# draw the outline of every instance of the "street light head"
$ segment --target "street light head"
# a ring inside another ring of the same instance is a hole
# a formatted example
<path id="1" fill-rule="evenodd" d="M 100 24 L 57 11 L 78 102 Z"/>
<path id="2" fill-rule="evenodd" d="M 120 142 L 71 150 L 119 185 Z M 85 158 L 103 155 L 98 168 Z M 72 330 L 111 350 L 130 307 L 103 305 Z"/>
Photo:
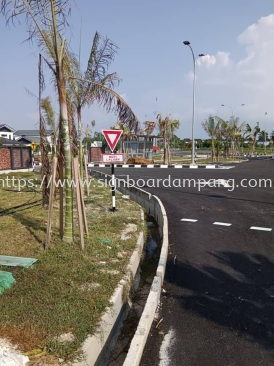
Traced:
<path id="1" fill-rule="evenodd" d="M 191 42 L 187 41 L 182 42 L 185 44 L 183 45 L 190 45 L 190 43 Z"/>
<path id="2" fill-rule="evenodd" d="M 241 104 L 241 106 L 244 106 L 246 104 Z"/>
<path id="3" fill-rule="evenodd" d="M 206 56 L 204 55 L 206 54 L 200 54 L 197 56 L 202 57 Z"/>
<path id="4" fill-rule="evenodd" d="M 223 104 L 221 104 L 221 106 L 226 106 Z"/>

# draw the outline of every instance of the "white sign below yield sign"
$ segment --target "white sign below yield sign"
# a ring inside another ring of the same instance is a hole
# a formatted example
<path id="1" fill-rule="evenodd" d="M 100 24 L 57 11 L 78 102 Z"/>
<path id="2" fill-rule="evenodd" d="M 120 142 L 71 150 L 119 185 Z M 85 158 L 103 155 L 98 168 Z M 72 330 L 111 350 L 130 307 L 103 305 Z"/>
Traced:
<path id="1" fill-rule="evenodd" d="M 111 151 L 115 151 L 114 150 L 123 132 L 122 130 L 102 130 L 102 132 L 106 140 Z"/>

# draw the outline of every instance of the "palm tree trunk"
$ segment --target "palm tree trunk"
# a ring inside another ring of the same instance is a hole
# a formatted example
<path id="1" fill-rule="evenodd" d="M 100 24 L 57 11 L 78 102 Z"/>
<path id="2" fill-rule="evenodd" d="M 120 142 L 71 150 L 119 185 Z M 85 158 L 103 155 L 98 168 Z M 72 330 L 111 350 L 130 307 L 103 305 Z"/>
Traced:
<path id="1" fill-rule="evenodd" d="M 82 137 L 82 128 L 81 113 L 81 109 L 78 108 L 77 110 L 78 126 L 79 146 L 79 154 L 80 172 L 80 178 L 83 179 L 83 154 Z"/>
<path id="2" fill-rule="evenodd" d="M 68 183 L 71 182 L 72 176 L 72 168 L 71 151 L 69 134 L 68 115 L 66 97 L 65 81 L 60 70 L 59 73 L 59 77 L 57 81 L 58 92 L 59 96 L 60 112 L 61 125 L 62 131 L 62 136 L 64 148 L 65 172 L 64 176 L 65 186 L 65 223 L 63 240 L 69 242 L 73 242 L 73 215 L 72 217 L 73 201 L 72 190 Z"/>
<path id="3" fill-rule="evenodd" d="M 164 139 L 164 163 L 166 166 L 167 162 L 167 145 L 166 130 L 164 133 L 164 137 L 163 135 Z"/>
<path id="4" fill-rule="evenodd" d="M 213 137 L 212 140 L 212 147 L 211 145 L 212 151 L 212 162 L 216 161 L 215 160 L 215 142 Z"/>

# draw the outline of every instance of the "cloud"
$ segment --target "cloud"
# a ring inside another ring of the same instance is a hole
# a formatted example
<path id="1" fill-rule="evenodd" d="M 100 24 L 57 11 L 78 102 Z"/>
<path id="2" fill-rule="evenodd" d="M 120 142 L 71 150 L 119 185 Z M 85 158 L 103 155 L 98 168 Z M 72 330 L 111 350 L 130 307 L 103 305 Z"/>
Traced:
<path id="1" fill-rule="evenodd" d="M 197 113 L 212 109 L 218 109 L 221 104 L 226 104 L 236 108 L 235 113 L 239 114 L 240 118 L 250 121 L 261 120 L 263 124 L 263 117 L 265 110 L 274 117 L 274 108 L 272 100 L 274 93 L 274 68 L 273 64 L 274 56 L 274 13 L 267 16 L 260 18 L 257 22 L 247 27 L 236 39 L 239 45 L 243 48 L 245 55 L 240 59 L 236 60 L 236 57 L 228 51 L 219 51 L 214 54 L 199 58 L 197 63 L 199 80 L 197 80 L 198 96 L 197 101 Z M 222 111 L 226 118 L 231 112 L 228 108 Z M 243 108 L 238 108 L 242 103 L 246 103 Z"/>

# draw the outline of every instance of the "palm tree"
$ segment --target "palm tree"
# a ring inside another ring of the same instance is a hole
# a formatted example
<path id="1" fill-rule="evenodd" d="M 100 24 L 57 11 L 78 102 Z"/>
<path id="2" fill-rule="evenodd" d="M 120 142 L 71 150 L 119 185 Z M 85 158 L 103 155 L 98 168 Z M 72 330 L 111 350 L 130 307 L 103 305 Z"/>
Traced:
<path id="1" fill-rule="evenodd" d="M 103 39 L 97 31 L 94 37 L 86 71 L 82 74 L 80 67 L 80 59 L 76 65 L 73 61 L 71 64 L 71 73 L 76 78 L 70 79 L 68 85 L 74 106 L 76 110 L 78 123 L 79 149 L 80 172 L 83 177 L 83 166 L 82 162 L 83 160 L 82 137 L 82 110 L 85 106 L 89 106 L 95 102 L 98 98 L 98 89 L 95 84 L 80 79 L 86 79 L 98 83 L 99 85 L 107 87 L 111 90 L 120 83 L 121 79 L 116 73 L 107 74 L 108 67 L 114 59 L 117 52 L 118 47 L 108 38 Z M 106 99 L 109 97 L 109 91 L 101 96 Z M 102 103 L 102 100 L 98 101 Z"/>
<path id="2" fill-rule="evenodd" d="M 164 146 L 164 155 L 163 160 L 164 160 L 163 164 L 168 164 L 169 160 L 170 160 L 169 155 L 169 140 L 171 136 L 173 136 L 174 131 L 179 128 L 180 122 L 179 124 L 179 120 L 171 120 L 169 116 L 166 116 L 164 119 L 161 114 L 158 114 L 156 118 L 157 118 L 158 123 L 158 127 L 160 134 L 163 138 Z"/>
<path id="3" fill-rule="evenodd" d="M 222 140 L 221 132 L 224 128 L 226 122 L 220 118 L 219 117 L 210 115 L 208 119 L 202 122 L 202 126 L 207 133 L 210 137 L 211 138 L 212 154 L 212 162 L 219 158 L 220 142 L 220 137 Z M 223 129 L 221 129 L 221 126 L 223 126 Z"/>
<path id="4" fill-rule="evenodd" d="M 270 144 L 272 145 L 272 149 L 273 151 L 274 141 L 274 130 L 272 130 L 272 132 L 270 134 Z"/>
<path id="5" fill-rule="evenodd" d="M 52 157 L 56 156 L 57 148 L 58 128 L 58 124 L 57 124 L 55 116 L 56 116 L 56 113 L 53 108 L 52 105 L 50 97 L 49 96 L 47 97 L 42 99 L 41 102 L 41 107 L 43 111 L 43 116 L 47 125 L 51 128 L 52 132 L 52 148 L 51 153 L 52 151 Z"/>
<path id="6" fill-rule="evenodd" d="M 67 47 L 66 39 L 60 34 L 67 22 L 67 17 L 70 11 L 69 0 L 46 0 L 42 1 L 24 0 L 1 0 L 1 11 L 6 17 L 8 21 L 21 16 L 25 15 L 26 19 L 26 23 L 29 27 L 30 40 L 36 40 L 40 49 L 44 52 L 42 58 L 54 75 L 54 82 L 56 86 L 59 98 L 60 116 L 60 128 L 62 132 L 62 144 L 64 153 L 65 175 L 64 173 L 65 182 L 71 181 L 72 175 L 72 165 L 70 140 L 69 131 L 69 122 L 67 101 L 66 94 L 66 81 L 69 76 L 66 69 L 68 64 L 68 59 L 72 59 Z M 68 184 L 66 183 L 65 188 L 66 202 L 65 227 L 63 239 L 70 242 L 73 242 L 72 191 Z M 42 82 L 42 72 L 39 72 L 40 80 Z"/>
<path id="7" fill-rule="evenodd" d="M 156 126 L 156 123 L 154 122 L 149 121 L 146 121 L 143 123 L 145 126 L 144 132 L 148 135 L 146 136 L 150 136 L 153 132 Z"/>
<path id="8" fill-rule="evenodd" d="M 88 141 L 91 136 L 91 129 L 89 125 L 86 125 L 85 134 L 85 154 L 87 157 L 88 153 Z M 95 121 L 94 119 L 91 123 L 91 124 L 92 129 L 95 125 Z M 80 154 L 79 155 L 80 157 Z"/>
<path id="9" fill-rule="evenodd" d="M 234 159 L 235 153 L 235 152 L 239 152 L 240 146 L 242 139 L 242 132 L 244 131 L 246 124 L 247 123 L 243 122 L 240 125 L 239 123 L 239 119 L 237 116 L 236 118 L 232 117 L 230 120 L 228 125 L 229 133 L 232 145 L 232 156 Z"/>
<path id="10" fill-rule="evenodd" d="M 256 126 L 252 129 L 250 125 L 248 124 L 246 124 L 246 131 L 245 131 L 247 135 L 247 139 L 248 139 L 251 145 L 251 152 L 254 153 L 257 139 L 257 137 L 260 132 L 259 122 L 256 122 Z"/>

